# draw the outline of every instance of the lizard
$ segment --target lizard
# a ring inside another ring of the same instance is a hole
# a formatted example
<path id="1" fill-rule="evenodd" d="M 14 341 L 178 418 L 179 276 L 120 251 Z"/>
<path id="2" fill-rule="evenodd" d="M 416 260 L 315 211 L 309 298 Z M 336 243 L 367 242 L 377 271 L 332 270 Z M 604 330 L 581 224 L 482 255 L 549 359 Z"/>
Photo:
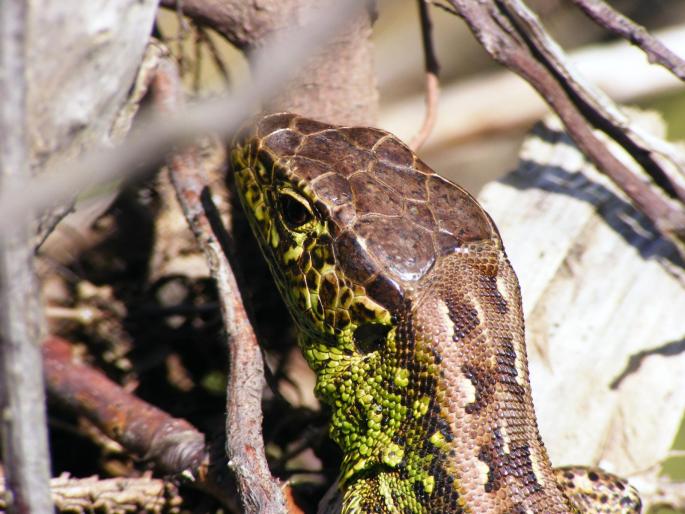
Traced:
<path id="1" fill-rule="evenodd" d="M 299 332 L 299 346 L 317 378 L 315 389 L 318 398 L 331 407 L 330 435 L 344 451 L 339 480 L 342 513 L 468 513 L 485 514 L 640 513 L 640 496 L 625 480 L 597 469 L 578 467 L 553 469 L 539 433 L 530 388 L 519 283 L 492 218 L 466 190 L 435 173 L 394 135 L 372 127 L 335 126 L 286 112 L 267 115 L 240 131 L 231 152 L 231 174 L 250 225 Z"/>

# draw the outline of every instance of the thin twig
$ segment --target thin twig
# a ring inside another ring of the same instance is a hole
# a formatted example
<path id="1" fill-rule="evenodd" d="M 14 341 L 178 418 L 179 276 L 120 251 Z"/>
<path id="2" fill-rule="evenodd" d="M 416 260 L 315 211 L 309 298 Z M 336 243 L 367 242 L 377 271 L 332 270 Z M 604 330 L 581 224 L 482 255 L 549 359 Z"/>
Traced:
<path id="1" fill-rule="evenodd" d="M 169 163 L 170 178 L 187 221 L 209 265 L 210 271 L 217 284 L 222 315 L 227 333 L 227 345 L 230 351 L 230 364 L 227 394 L 227 409 L 226 430 L 229 465 L 235 472 L 245 512 L 264 513 L 278 513 L 286 511 L 286 503 L 279 481 L 271 476 L 265 454 L 262 432 L 261 396 L 265 385 L 263 360 L 258 342 L 247 315 L 227 256 L 230 251 L 222 242 L 221 228 L 213 224 L 206 211 L 211 200 L 208 187 L 209 181 L 195 146 L 191 146 L 171 156 Z M 170 60 L 160 64 L 156 78 L 152 85 L 155 101 L 163 110 L 180 108 L 181 84 L 175 65 Z"/>
<path id="2" fill-rule="evenodd" d="M 461 17 L 461 15 L 458 10 L 457 10 L 449 5 L 443 3 L 438 1 L 432 0 L 430 3 L 436 7 L 450 14 Z"/>
<path id="3" fill-rule="evenodd" d="M 223 78 L 227 86 L 231 84 L 231 75 L 226 64 L 211 36 L 205 28 L 196 24 L 196 28 L 199 38 L 206 44 L 215 64 Z"/>
<path id="4" fill-rule="evenodd" d="M 439 95 L 439 80 L 438 78 L 440 67 L 436 54 L 433 40 L 432 23 L 426 0 L 417 0 L 419 9 L 426 74 L 426 107 L 425 116 L 421 128 L 411 141 L 409 145 L 412 150 L 417 151 L 421 148 L 431 133 L 437 119 Z"/>
<path id="5" fill-rule="evenodd" d="M 45 513 L 53 511 L 49 488 L 50 466 L 47 438 L 44 391 L 40 352 L 40 337 L 44 326 L 33 259 L 34 210 L 30 209 L 25 213 L 24 222 L 8 228 L 0 237 L 0 430 L 9 510 L 18 513 Z M 6 0 L 0 10 L 0 191 L 5 192 L 24 187 L 30 180 L 27 135 L 27 83 L 26 68 L 28 21 L 28 8 L 24 0 Z"/>
<path id="6" fill-rule="evenodd" d="M 637 46 L 648 56 L 650 62 L 659 64 L 669 70 L 680 79 L 685 81 L 685 60 L 670 50 L 658 39 L 652 36 L 645 28 L 626 17 L 601 0 L 572 0 L 574 4 L 596 23 Z"/>

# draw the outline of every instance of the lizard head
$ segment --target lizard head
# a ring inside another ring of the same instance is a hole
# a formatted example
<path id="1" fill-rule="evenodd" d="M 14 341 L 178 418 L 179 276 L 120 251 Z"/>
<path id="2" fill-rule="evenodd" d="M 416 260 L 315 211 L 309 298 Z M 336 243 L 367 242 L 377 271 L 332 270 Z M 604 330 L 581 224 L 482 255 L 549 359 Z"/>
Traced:
<path id="1" fill-rule="evenodd" d="M 317 396 L 334 407 L 330 434 L 342 447 L 348 462 L 343 464 L 343 475 L 348 477 L 377 465 L 397 467 L 405 458 L 398 434 L 410 411 L 423 412 L 429 403 L 427 397 L 406 404 L 411 372 L 418 378 L 423 371 L 410 372 L 407 367 L 408 344 L 413 344 L 414 333 L 398 336 L 398 331 L 409 330 L 402 320 L 411 309 L 414 296 L 442 260 L 474 241 L 499 239 L 488 215 L 466 191 L 437 175 L 394 136 L 375 128 L 334 126 L 283 113 L 266 116 L 238 136 L 232 155 L 232 168 L 238 194 L 279 289 L 301 333 L 301 346 L 308 362 L 317 374 Z M 427 349 L 424 358 L 428 367 L 434 357 Z"/>

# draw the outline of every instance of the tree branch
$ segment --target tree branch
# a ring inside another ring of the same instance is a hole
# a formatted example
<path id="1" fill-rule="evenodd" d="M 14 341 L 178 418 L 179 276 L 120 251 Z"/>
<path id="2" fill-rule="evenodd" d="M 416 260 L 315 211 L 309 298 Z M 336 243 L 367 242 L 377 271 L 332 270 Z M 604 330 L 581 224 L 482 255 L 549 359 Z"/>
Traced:
<path id="1" fill-rule="evenodd" d="M 625 115 L 607 98 L 583 83 L 569 69 L 562 52 L 540 25 L 537 19 L 520 0 L 493 0 L 475 3 L 464 0 L 448 0 L 456 12 L 465 19 L 474 34 L 491 56 L 523 77 L 534 87 L 561 118 L 570 134 L 579 146 L 631 199 L 638 208 L 648 215 L 662 233 L 678 244 L 684 253 L 685 227 L 685 212 L 682 205 L 669 198 L 675 196 L 685 200 L 685 190 L 682 186 L 683 156 L 668 143 L 645 133 L 631 124 Z M 593 132 L 590 123 L 610 136 L 630 154 L 653 179 L 657 187 L 650 187 L 643 177 L 633 174 Z"/>
<path id="2" fill-rule="evenodd" d="M 235 472 L 245 513 L 280 513 L 285 511 L 286 505 L 280 483 L 271 476 L 266 459 L 262 434 L 262 414 L 261 407 L 262 391 L 265 385 L 263 361 L 260 348 L 244 307 L 228 258 L 231 249 L 226 240 L 227 235 L 219 219 L 209 220 L 207 209 L 215 211 L 208 188 L 209 182 L 196 148 L 191 146 L 171 156 L 169 163 L 170 178 L 187 221 L 209 265 L 210 272 L 217 285 L 222 315 L 227 333 L 227 343 L 230 353 L 230 366 L 227 392 L 226 445 L 230 468 Z M 164 112 L 174 112 L 182 103 L 182 90 L 175 64 L 168 60 L 161 63 L 151 87 L 157 107 Z"/>
<path id="3" fill-rule="evenodd" d="M 127 392 L 106 377 L 102 372 L 74 360 L 69 342 L 53 336 L 46 340 L 42 348 L 47 390 L 51 396 L 70 409 L 85 416 L 97 426 L 109 437 L 115 440 L 131 451 L 152 461 L 161 472 L 176 474 L 188 469 L 195 472 L 206 458 L 204 447 L 204 436 L 185 420 L 173 418 L 168 414 Z"/>
<path id="4" fill-rule="evenodd" d="M 45 413 L 45 404 L 39 347 L 43 323 L 33 259 L 34 210 L 28 210 L 26 219 L 30 222 L 15 225 L 0 236 L 0 429 L 10 511 L 33 513 L 51 512 L 52 508 L 49 486 L 50 470 Z M 26 64 L 28 21 L 28 8 L 23 0 L 6 0 L 0 9 L 0 117 L 0 191 L 4 192 L 29 183 L 30 177 L 27 138 Z"/>
<path id="5" fill-rule="evenodd" d="M 69 341 L 51 335 L 44 343 L 42 350 L 46 384 L 51 399 L 66 407 L 78 415 L 86 417 L 108 437 L 120 444 L 128 451 L 139 455 L 153 463 L 160 472 L 170 474 L 191 473 L 193 486 L 206 492 L 231 509 L 235 506 L 235 489 L 231 483 L 226 483 L 223 466 L 214 466 L 214 453 L 206 449 L 204 435 L 188 422 L 174 417 L 128 392 L 105 376 L 102 372 L 74 358 Z M 58 509 L 71 504 L 60 497 L 60 487 L 67 487 L 66 497 L 71 497 L 69 491 L 78 496 L 79 487 L 74 493 L 70 483 L 64 484 L 57 479 L 52 479 L 53 493 Z M 131 499 L 126 493 L 109 499 L 114 503 L 121 502 L 126 503 Z M 109 485 L 89 484 L 90 490 L 108 489 Z M 226 462 L 222 457 L 219 462 Z"/>

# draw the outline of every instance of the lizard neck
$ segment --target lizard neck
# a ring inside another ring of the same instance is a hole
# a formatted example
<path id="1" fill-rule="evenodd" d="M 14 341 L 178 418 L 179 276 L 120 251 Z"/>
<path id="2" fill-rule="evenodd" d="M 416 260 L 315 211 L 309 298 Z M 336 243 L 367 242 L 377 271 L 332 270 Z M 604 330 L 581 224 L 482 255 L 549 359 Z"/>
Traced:
<path id="1" fill-rule="evenodd" d="M 375 436 L 365 439 L 364 447 L 343 447 L 346 457 L 343 465 L 344 513 L 373 512 L 373 506 L 384 505 L 389 511 L 416 512 L 538 513 L 555 514 L 575 512 L 557 486 L 547 454 L 539 435 L 531 395 L 518 282 L 507 258 L 495 242 L 486 241 L 470 245 L 439 263 L 414 294 L 405 313 L 397 317 L 397 325 L 389 334 L 387 345 L 373 357 L 383 379 L 372 403 L 372 418 L 358 417 L 357 431 Z"/>

